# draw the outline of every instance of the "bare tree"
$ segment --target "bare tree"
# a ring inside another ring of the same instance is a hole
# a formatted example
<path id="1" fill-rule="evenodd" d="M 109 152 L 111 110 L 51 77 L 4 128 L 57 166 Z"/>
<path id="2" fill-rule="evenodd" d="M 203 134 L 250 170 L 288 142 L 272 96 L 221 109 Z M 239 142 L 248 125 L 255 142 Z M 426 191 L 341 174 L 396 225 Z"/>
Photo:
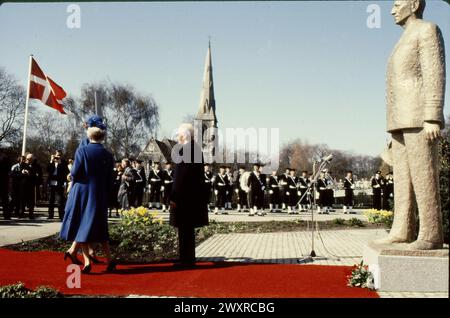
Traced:
<path id="1" fill-rule="evenodd" d="M 73 115 L 70 119 L 72 123 L 72 130 L 79 131 L 80 124 L 90 115 L 95 114 L 95 93 L 97 96 L 97 103 L 101 107 L 103 115 L 108 127 L 108 131 L 106 145 L 113 153 L 118 158 L 125 156 L 137 156 L 142 149 L 153 135 L 154 136 L 159 125 L 159 109 L 154 99 L 150 96 L 143 95 L 135 91 L 132 86 L 118 83 L 113 83 L 103 82 L 83 85 L 79 99 L 68 99 L 65 104 L 66 109 Z"/>
<path id="2" fill-rule="evenodd" d="M 313 165 L 314 161 L 324 157 L 332 152 L 333 158 L 328 168 L 333 172 L 333 176 L 339 177 L 345 175 L 346 170 L 351 170 L 359 177 L 369 177 L 378 169 L 381 163 L 381 158 L 369 156 L 357 155 L 345 151 L 330 149 L 326 144 L 310 144 L 307 142 L 297 139 L 283 146 L 280 153 L 280 171 L 284 171 L 285 168 L 290 167 L 296 168 L 298 170 L 306 170 L 312 172 Z"/>
<path id="3" fill-rule="evenodd" d="M 20 140 L 21 130 L 23 126 L 26 92 L 22 86 L 18 84 L 16 79 L 2 68 L 0 68 L 0 143 L 7 143 L 12 144 Z"/>

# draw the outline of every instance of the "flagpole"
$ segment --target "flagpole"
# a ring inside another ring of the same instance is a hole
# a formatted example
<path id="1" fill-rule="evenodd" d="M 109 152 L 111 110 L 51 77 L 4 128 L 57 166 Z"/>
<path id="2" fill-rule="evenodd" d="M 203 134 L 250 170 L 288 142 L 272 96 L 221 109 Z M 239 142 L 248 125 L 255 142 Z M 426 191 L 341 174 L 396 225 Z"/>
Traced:
<path id="1" fill-rule="evenodd" d="M 30 82 L 31 71 L 32 65 L 32 61 L 33 55 L 31 54 L 29 58 L 29 62 L 28 81 L 27 85 L 26 102 L 25 109 L 24 126 L 23 137 L 22 152 L 22 156 L 24 156 L 26 151 L 26 144 L 27 128 L 28 116 L 29 102 Z"/>

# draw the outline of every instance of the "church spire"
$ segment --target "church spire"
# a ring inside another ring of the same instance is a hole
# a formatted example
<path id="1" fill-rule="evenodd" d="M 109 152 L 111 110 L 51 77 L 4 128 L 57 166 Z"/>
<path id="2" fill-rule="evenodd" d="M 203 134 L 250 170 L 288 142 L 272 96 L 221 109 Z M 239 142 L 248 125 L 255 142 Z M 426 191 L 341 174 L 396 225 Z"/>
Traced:
<path id="1" fill-rule="evenodd" d="M 215 112 L 214 84 L 213 81 L 212 58 L 211 55 L 211 40 L 209 37 L 209 41 L 205 64 L 202 89 L 199 110 L 196 119 L 204 121 L 210 121 L 215 128 L 217 124 L 217 120 Z"/>

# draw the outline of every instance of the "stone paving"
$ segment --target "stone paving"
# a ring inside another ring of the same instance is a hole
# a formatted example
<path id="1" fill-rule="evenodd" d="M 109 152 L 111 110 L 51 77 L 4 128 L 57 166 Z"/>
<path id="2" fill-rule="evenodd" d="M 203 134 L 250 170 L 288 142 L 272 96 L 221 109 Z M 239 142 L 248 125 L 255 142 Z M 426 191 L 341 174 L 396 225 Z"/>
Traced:
<path id="1" fill-rule="evenodd" d="M 311 264 L 324 265 L 340 265 L 351 266 L 361 261 L 363 244 L 373 239 L 385 236 L 387 231 L 380 229 L 368 229 L 366 230 L 331 230 L 315 232 L 314 239 L 314 250 L 317 256 L 313 259 L 308 257 L 312 249 L 312 235 L 310 231 L 294 232 L 270 233 L 217 234 L 207 240 L 196 249 L 197 257 L 202 260 L 211 261 L 241 261 L 255 263 Z"/>
<path id="2" fill-rule="evenodd" d="M 387 232 L 382 229 L 356 229 L 352 230 L 327 230 L 316 232 L 314 236 L 314 251 L 318 257 L 312 259 L 308 257 L 312 249 L 312 236 L 310 231 L 273 233 L 217 234 L 207 240 L 197 247 L 196 251 L 198 259 L 202 261 L 236 261 L 258 263 L 304 264 L 321 265 L 334 265 L 351 266 L 361 261 L 363 244 L 375 238 L 384 236 Z M 60 228 L 59 220 L 46 220 L 46 208 L 40 208 L 36 209 L 37 220 L 24 219 L 7 221 L 0 219 L 0 246 L 8 245 L 51 235 L 58 232 Z M 290 215 L 286 213 L 270 213 L 265 216 L 255 216 L 251 217 L 242 212 L 228 211 L 229 215 L 218 215 L 210 214 L 210 220 L 215 220 L 219 222 L 291 221 L 301 219 L 307 221 L 311 219 L 311 214 L 306 212 L 300 214 Z M 377 292 L 383 298 L 448 298 L 448 293 L 441 293 Z M 344 214 L 339 210 L 326 215 L 313 214 L 316 221 L 332 220 L 338 218 L 346 219 L 355 218 L 366 220 L 361 210 L 357 210 L 355 214 Z M 129 295 L 133 297 L 159 297 L 157 296 L 149 296 Z M 161 213 L 164 219 L 168 219 L 168 213 Z"/>

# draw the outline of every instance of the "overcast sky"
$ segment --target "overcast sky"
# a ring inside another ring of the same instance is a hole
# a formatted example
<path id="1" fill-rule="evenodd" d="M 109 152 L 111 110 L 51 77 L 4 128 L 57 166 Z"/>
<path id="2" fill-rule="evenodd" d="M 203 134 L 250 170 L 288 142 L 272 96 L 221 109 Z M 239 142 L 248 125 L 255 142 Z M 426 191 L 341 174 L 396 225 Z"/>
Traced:
<path id="1" fill-rule="evenodd" d="M 4 4 L 0 6 L 0 64 L 26 86 L 28 57 L 31 52 L 44 70 L 71 95 L 79 95 L 82 83 L 101 81 L 106 79 L 132 84 L 143 94 L 151 94 L 160 106 L 161 126 L 159 137 L 169 135 L 187 114 L 196 114 L 198 110 L 204 63 L 208 42 L 208 36 L 212 36 L 212 53 L 217 113 L 220 128 L 233 127 L 254 127 L 279 128 L 281 144 L 299 138 L 313 143 L 327 143 L 330 147 L 362 154 L 378 155 L 383 149 L 389 136 L 385 131 L 385 76 L 387 60 L 402 31 L 393 21 L 390 12 L 393 1 L 292 1 L 288 2 L 189 2 L 154 3 L 81 3 L 81 28 L 69 29 L 66 24 L 68 4 Z M 424 18 L 439 24 L 446 43 L 450 47 L 450 6 L 439 0 L 428 0 Z M 369 29 L 366 22 L 369 15 L 366 10 L 370 4 L 377 4 L 381 10 L 381 28 Z M 450 89 L 447 84 L 446 117 L 450 112 L 448 102 Z M 450 67 L 447 49 L 447 75 Z"/>

